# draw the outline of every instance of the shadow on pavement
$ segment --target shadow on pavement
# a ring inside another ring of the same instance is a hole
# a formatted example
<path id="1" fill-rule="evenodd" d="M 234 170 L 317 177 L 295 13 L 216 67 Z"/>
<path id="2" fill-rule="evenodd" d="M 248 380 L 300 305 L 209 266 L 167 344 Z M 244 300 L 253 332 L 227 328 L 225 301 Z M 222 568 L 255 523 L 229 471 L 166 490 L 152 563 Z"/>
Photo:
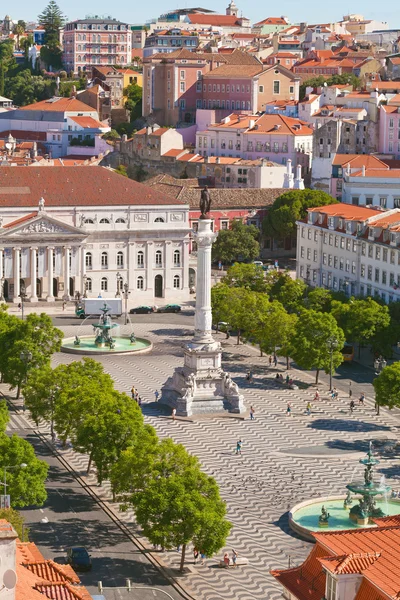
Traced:
<path id="1" fill-rule="evenodd" d="M 369 423 L 367 422 L 348 419 L 316 419 L 308 424 L 309 428 L 322 430 L 333 431 L 363 432 L 386 431 L 390 431 L 391 428 L 382 424 Z"/>

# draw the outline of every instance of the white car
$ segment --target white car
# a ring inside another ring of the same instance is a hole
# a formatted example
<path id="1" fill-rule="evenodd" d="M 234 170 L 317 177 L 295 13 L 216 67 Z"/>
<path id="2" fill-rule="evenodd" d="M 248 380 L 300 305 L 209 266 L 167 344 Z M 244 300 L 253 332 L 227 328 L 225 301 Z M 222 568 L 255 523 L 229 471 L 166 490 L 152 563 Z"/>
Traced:
<path id="1" fill-rule="evenodd" d="M 264 266 L 262 261 L 253 261 L 253 264 L 262 268 Z"/>

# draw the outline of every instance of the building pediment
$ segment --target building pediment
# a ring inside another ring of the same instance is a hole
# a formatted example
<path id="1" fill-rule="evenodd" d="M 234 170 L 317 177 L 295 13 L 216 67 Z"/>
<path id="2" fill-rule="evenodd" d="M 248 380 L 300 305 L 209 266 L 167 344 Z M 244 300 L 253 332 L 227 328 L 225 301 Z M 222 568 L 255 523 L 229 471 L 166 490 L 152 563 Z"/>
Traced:
<path id="1" fill-rule="evenodd" d="M 26 220 L 20 219 L 7 224 L 0 230 L 0 238 L 3 240 L 7 239 L 26 238 L 30 239 L 37 238 L 49 238 L 68 237 L 72 239 L 75 238 L 80 240 L 86 237 L 86 233 L 82 230 L 51 217 L 44 212 L 40 212 L 36 215 Z"/>

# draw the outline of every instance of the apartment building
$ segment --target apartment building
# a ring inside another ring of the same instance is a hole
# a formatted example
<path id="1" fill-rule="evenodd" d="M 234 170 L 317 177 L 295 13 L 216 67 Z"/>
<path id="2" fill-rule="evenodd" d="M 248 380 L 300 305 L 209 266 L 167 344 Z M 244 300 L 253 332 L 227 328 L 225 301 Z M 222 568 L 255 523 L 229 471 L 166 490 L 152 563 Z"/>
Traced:
<path id="1" fill-rule="evenodd" d="M 389 99 L 386 105 L 381 105 L 380 110 L 379 135 L 379 152 L 392 155 L 396 159 L 400 159 L 400 94 L 397 94 Z"/>
<path id="2" fill-rule="evenodd" d="M 370 169 L 363 166 L 355 172 L 351 170 L 350 165 L 347 165 L 343 177 L 343 183 L 342 202 L 356 206 L 376 207 L 383 209 L 389 209 L 400 208 L 400 169 L 390 169 L 388 165 L 383 166 L 377 165 L 371 165 Z"/>
<path id="3" fill-rule="evenodd" d="M 147 57 L 157 53 L 169 53 L 181 48 L 192 50 L 197 48 L 199 44 L 199 36 L 197 32 L 185 30 L 180 28 L 172 28 L 170 29 L 164 29 L 156 30 L 146 38 L 143 50 L 143 56 Z"/>
<path id="4" fill-rule="evenodd" d="M 297 276 L 313 287 L 323 287 L 336 291 L 343 291 L 349 295 L 371 296 L 380 298 L 386 302 L 400 301 L 400 209 L 386 211 L 344 204 L 335 204 L 327 206 L 308 209 L 307 220 L 297 222 Z"/>
<path id="5" fill-rule="evenodd" d="M 123 23 L 110 17 L 106 19 L 96 18 L 82 19 L 67 23 L 64 28 L 63 37 L 63 61 L 65 69 L 75 73 L 88 70 L 94 65 L 111 65 L 115 64 L 124 65 L 131 64 L 131 31 L 127 23 Z"/>

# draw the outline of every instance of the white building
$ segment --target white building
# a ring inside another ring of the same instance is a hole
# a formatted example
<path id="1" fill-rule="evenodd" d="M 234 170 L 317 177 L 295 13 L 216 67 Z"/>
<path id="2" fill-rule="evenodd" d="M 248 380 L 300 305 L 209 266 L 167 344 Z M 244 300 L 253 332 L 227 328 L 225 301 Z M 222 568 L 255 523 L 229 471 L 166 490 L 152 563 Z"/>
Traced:
<path id="1" fill-rule="evenodd" d="M 352 172 L 349 164 L 343 176 L 343 185 L 342 202 L 354 205 L 363 206 L 378 207 L 384 209 L 400 208 L 400 169 L 391 169 L 385 164 L 386 168 L 366 168 L 364 166 L 356 172 Z"/>
<path id="2" fill-rule="evenodd" d="M 11 167 L 2 167 L 0 175 L 0 267 L 4 297 L 15 302 L 20 302 L 21 284 L 25 287 L 28 301 L 46 300 L 51 302 L 58 298 L 71 297 L 83 292 L 85 284 L 89 296 L 115 297 L 118 279 L 120 288 L 128 282 L 131 300 L 138 304 L 154 303 L 154 298 L 164 298 L 170 301 L 181 301 L 187 298 L 189 285 L 189 207 L 180 201 L 120 175 L 107 168 L 55 167 L 44 169 L 18 169 Z"/>
<path id="3" fill-rule="evenodd" d="M 343 204 L 336 204 L 327 206 L 309 209 L 307 220 L 298 222 L 297 251 L 297 276 L 313 287 L 323 287 L 337 291 L 341 290 L 350 295 L 381 297 L 385 302 L 400 301 L 400 210 L 382 211 L 375 209 Z"/>

